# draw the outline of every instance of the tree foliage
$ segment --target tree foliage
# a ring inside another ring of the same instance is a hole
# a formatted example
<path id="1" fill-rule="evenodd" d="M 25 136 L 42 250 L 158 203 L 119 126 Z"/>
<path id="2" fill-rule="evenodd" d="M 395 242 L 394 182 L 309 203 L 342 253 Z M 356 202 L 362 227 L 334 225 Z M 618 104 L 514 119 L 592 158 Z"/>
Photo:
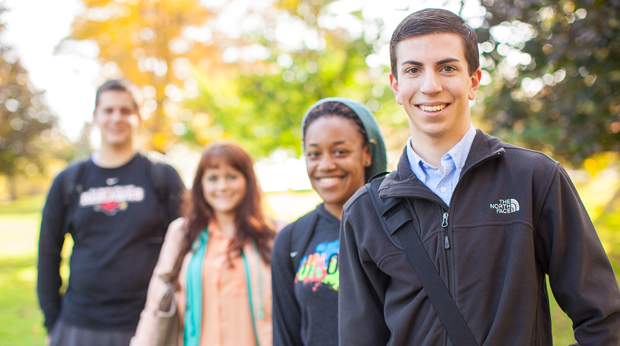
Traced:
<path id="1" fill-rule="evenodd" d="M 46 161 L 54 147 L 53 143 L 60 138 L 56 117 L 52 115 L 45 104 L 42 92 L 35 90 L 30 81 L 26 69 L 22 66 L 16 53 L 8 46 L 0 42 L 0 173 L 10 177 L 20 174 L 34 175 L 41 170 L 45 169 Z M 0 8 L 0 15 L 4 12 L 4 8 Z"/>
<path id="2" fill-rule="evenodd" d="M 504 139 L 544 151 L 578 165 L 588 157 L 599 152 L 620 150 L 620 26 L 620 0 L 576 0 L 568 1 L 530 0 L 509 1 L 503 0 L 485 0 L 481 2 L 487 11 L 483 27 L 477 30 L 483 54 L 482 67 L 493 77 L 491 84 L 483 88 L 484 96 L 479 99 L 484 105 L 479 114 L 488 123 L 493 133 Z"/>
<path id="3" fill-rule="evenodd" d="M 166 147 L 175 137 L 170 126 L 173 119 L 179 116 L 181 103 L 186 96 L 195 97 L 197 92 L 195 82 L 190 75 L 190 67 L 204 58 L 217 62 L 220 56 L 212 44 L 212 33 L 202 26 L 210 15 L 209 11 L 197 0 L 166 0 L 150 1 L 128 0 L 124 1 L 108 0 L 81 0 L 87 9 L 76 18 L 72 26 L 73 32 L 70 39 L 79 41 L 90 40 L 96 44 L 99 49 L 99 57 L 105 77 L 125 77 L 142 87 L 146 101 L 141 113 L 146 117 L 144 135 L 148 137 L 146 145 L 152 149 L 164 151 Z M 67 45 L 67 49 L 71 50 L 71 45 Z"/>
<path id="4" fill-rule="evenodd" d="M 387 68 L 378 64 L 370 69 L 366 62 L 368 56 L 374 53 L 382 28 L 382 22 L 364 20 L 359 12 L 335 15 L 328 10 L 332 1 L 277 1 L 270 10 L 259 13 L 264 24 L 259 30 L 244 34 L 245 47 L 258 47 L 266 53 L 264 57 L 250 61 L 240 59 L 235 62 L 236 69 L 234 74 L 211 69 L 196 71 L 201 89 L 200 97 L 186 104 L 195 111 L 195 116 L 186 122 L 189 130 L 185 138 L 196 143 L 203 143 L 222 137 L 232 137 L 239 141 L 256 156 L 265 156 L 279 148 L 284 148 L 295 154 L 300 154 L 301 133 L 300 126 L 302 117 L 310 105 L 322 98 L 336 96 L 350 97 L 367 104 L 369 108 L 384 116 L 386 126 L 392 123 L 393 97 L 387 85 Z M 285 42 L 277 37 L 283 26 L 297 32 L 298 42 Z M 344 20 L 354 23 L 358 30 L 353 30 L 337 25 Z M 400 124 L 404 119 L 394 117 Z"/>
<path id="5" fill-rule="evenodd" d="M 254 155 L 265 156 L 281 146 L 299 154 L 301 116 L 314 101 L 329 96 L 348 96 L 365 103 L 377 114 L 385 131 L 391 135 L 406 131 L 406 116 L 396 104 L 387 84 L 388 68 L 371 61 L 387 42 L 382 36 L 383 22 L 363 18 L 360 12 L 332 11 L 332 0 L 281 0 L 244 8 L 238 2 L 222 1 L 215 5 L 193 0 L 83 0 L 87 10 L 74 21 L 72 40 L 92 40 L 99 48 L 99 57 L 108 75 L 123 75 L 143 87 L 147 101 L 144 110 L 153 114 L 145 123 L 151 148 L 164 151 L 179 138 L 199 146 L 218 138 L 234 138 L 250 149 Z M 580 0 L 553 2 L 549 0 L 483 0 L 482 4 L 487 10 L 484 24 L 479 30 L 485 83 L 479 95 L 474 113 L 492 133 L 508 141 L 544 151 L 577 164 L 594 153 L 620 149 L 620 41 L 614 39 L 620 32 L 619 1 Z M 222 21 L 232 11 L 242 12 L 235 33 L 221 31 Z M 286 29 L 298 36 L 295 42 L 281 36 Z"/>

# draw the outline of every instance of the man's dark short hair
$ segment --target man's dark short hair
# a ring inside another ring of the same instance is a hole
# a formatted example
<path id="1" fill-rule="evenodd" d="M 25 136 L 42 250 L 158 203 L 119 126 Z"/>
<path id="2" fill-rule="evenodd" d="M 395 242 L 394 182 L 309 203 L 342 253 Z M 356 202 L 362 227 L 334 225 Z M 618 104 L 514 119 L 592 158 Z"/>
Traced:
<path id="1" fill-rule="evenodd" d="M 430 34 L 443 33 L 451 33 L 458 34 L 462 38 L 465 56 L 467 61 L 470 77 L 479 67 L 479 56 L 477 36 L 474 30 L 459 16 L 449 11 L 441 9 L 425 9 L 420 11 L 412 13 L 401 22 L 395 30 L 390 41 L 390 50 L 391 72 L 397 79 L 397 64 L 396 51 L 398 43 L 410 37 Z"/>
<path id="2" fill-rule="evenodd" d="M 95 110 L 99 104 L 100 95 L 107 91 L 118 91 L 130 93 L 132 100 L 137 112 L 139 110 L 142 103 L 142 99 L 141 94 L 137 86 L 128 80 L 126 79 L 114 79 L 106 82 L 97 89 L 95 101 Z"/>

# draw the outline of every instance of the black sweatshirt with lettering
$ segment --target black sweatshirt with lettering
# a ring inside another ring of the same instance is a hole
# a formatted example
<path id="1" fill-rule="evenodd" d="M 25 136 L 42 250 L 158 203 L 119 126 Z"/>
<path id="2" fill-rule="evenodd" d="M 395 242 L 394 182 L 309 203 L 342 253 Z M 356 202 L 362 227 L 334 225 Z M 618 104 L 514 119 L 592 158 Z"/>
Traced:
<path id="1" fill-rule="evenodd" d="M 150 167 L 153 163 L 143 154 L 139 153 L 123 166 L 111 169 L 98 167 L 89 159 L 85 164 L 81 180 L 83 192 L 74 195 L 71 202 L 72 211 L 66 221 L 63 202 L 64 190 L 63 171 L 54 180 L 43 211 L 39 244 L 38 273 L 37 288 L 40 304 L 45 316 L 45 326 L 49 331 L 59 318 L 66 324 L 85 328 L 107 330 L 131 330 L 136 328 L 140 313 L 144 307 L 148 285 L 159 254 L 168 223 L 177 218 L 183 186 L 178 173 L 170 166 L 166 165 L 165 172 L 168 198 L 164 206 L 160 203 L 154 189 Z M 62 281 L 59 273 L 60 255 L 65 240 L 64 227 L 65 223 L 74 243 L 70 260 L 70 273 L 68 286 L 63 296 L 59 292 Z"/>
<path id="2" fill-rule="evenodd" d="M 272 272 L 273 306 L 273 346 L 307 346 L 311 345 L 338 346 L 338 295 L 339 283 L 338 262 L 340 221 L 326 210 L 321 203 L 311 213 L 318 213 L 318 218 L 313 233 L 303 253 L 299 255 L 299 265 L 296 269 L 292 258 L 299 249 L 292 249 L 292 237 L 303 237 L 303 231 L 312 231 L 295 228 L 295 222 L 285 227 L 278 235 L 275 241 L 271 262 Z"/>
<path id="3" fill-rule="evenodd" d="M 478 130 L 459 181 L 453 193 L 449 207 L 411 172 L 405 151 L 396 169 L 379 186 L 379 198 L 396 197 L 410 200 L 416 212 L 412 216 L 424 247 L 446 285 L 478 345 L 552 345 L 551 326 L 546 277 L 558 303 L 573 321 L 575 338 L 581 346 L 620 345 L 620 291 L 611 266 L 591 221 L 568 175 L 558 162 L 541 153 L 506 144 Z M 340 260 L 339 334 L 340 346 L 459 345 L 449 339 L 406 253 L 382 227 L 364 186 L 345 205 L 342 218 Z M 415 232 L 402 226 L 394 232 Z"/>

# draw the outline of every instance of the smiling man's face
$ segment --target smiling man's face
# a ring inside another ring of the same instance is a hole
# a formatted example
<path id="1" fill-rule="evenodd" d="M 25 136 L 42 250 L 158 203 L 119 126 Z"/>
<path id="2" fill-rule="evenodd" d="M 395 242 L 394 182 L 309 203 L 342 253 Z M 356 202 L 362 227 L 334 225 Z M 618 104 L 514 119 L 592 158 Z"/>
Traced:
<path id="1" fill-rule="evenodd" d="M 138 110 L 130 93 L 126 91 L 108 90 L 101 93 L 94 114 L 94 123 L 99 127 L 101 134 L 102 146 L 119 147 L 135 145 L 138 130 L 141 124 L 141 119 Z"/>
<path id="2" fill-rule="evenodd" d="M 412 138 L 434 142 L 438 140 L 455 145 L 467 131 L 470 125 L 470 119 L 469 100 L 473 100 L 478 87 L 481 73 L 478 69 L 473 75 L 469 75 L 462 39 L 459 35 L 450 33 L 438 33 L 411 37 L 399 42 L 396 49 L 397 71 L 397 76 L 390 75 L 391 87 L 396 97 L 396 101 L 403 106 L 409 117 Z"/>

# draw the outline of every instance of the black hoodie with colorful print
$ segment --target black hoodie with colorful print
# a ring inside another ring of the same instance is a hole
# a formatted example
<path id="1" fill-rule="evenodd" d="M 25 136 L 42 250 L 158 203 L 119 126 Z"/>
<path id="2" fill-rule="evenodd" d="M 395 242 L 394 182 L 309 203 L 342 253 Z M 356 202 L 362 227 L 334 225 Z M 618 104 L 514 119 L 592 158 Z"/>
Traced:
<path id="1" fill-rule="evenodd" d="M 317 219 L 312 235 L 305 249 L 294 249 L 291 237 L 299 235 L 301 230 L 293 223 L 285 227 L 276 238 L 271 260 L 272 272 L 274 331 L 274 346 L 292 346 L 315 345 L 338 346 L 338 294 L 339 284 L 338 261 L 340 220 L 331 214 L 320 204 L 312 211 Z M 297 262 L 291 259 L 299 256 L 299 265 L 296 269 L 293 264 Z M 296 255 L 296 251 L 303 252 Z"/>
<path id="2" fill-rule="evenodd" d="M 338 299 L 339 281 L 338 262 L 340 221 L 320 204 L 317 208 L 283 229 L 275 239 L 271 262 L 272 268 L 273 314 L 273 346 L 308 346 L 313 345 L 338 346 Z M 365 105 L 351 99 L 336 97 L 321 99 L 310 107 L 302 120 L 302 129 L 312 110 L 325 102 L 339 102 L 350 108 L 360 119 L 368 140 L 368 148 L 372 158 L 371 165 L 365 168 L 365 182 L 374 175 L 386 170 L 387 158 L 384 140 L 378 123 L 374 115 Z M 309 220 L 316 220 L 316 222 L 305 222 Z"/>

